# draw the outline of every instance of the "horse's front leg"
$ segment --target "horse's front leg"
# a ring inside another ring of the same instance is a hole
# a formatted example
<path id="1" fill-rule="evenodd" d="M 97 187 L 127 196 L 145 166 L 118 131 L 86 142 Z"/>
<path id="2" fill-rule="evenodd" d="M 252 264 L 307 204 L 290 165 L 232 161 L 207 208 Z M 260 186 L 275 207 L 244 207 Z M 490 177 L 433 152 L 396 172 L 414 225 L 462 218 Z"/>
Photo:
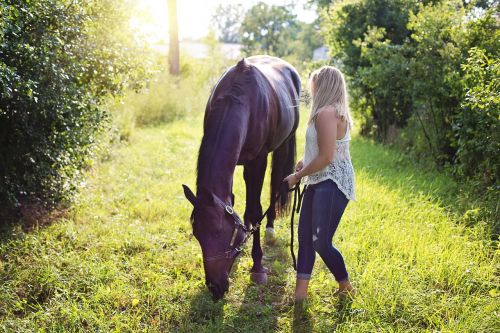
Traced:
<path id="1" fill-rule="evenodd" d="M 267 156 L 263 155 L 250 163 L 244 166 L 244 178 L 246 185 L 246 207 L 244 217 L 247 227 L 254 226 L 261 220 L 262 214 L 262 207 L 260 201 L 260 197 L 264 180 L 267 161 Z M 255 231 L 253 235 L 253 241 L 251 254 L 254 263 L 251 272 L 251 280 L 258 284 L 263 284 L 267 283 L 267 270 L 262 264 L 263 253 L 260 241 L 260 228 Z"/>

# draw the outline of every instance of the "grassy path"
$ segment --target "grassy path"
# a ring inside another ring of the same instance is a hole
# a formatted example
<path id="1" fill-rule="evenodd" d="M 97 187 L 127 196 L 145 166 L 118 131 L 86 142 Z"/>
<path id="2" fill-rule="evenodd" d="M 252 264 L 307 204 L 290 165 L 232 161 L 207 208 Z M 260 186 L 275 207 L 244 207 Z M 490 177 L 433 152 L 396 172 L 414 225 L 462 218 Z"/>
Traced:
<path id="1" fill-rule="evenodd" d="M 317 332 L 491 332 L 499 328 L 498 251 L 494 252 L 488 239 L 479 226 L 467 228 L 456 222 L 458 217 L 442 207 L 451 200 L 447 193 L 455 190 L 457 185 L 438 173 L 423 172 L 389 150 L 359 138 L 354 139 L 352 153 L 357 175 L 357 202 L 349 204 L 334 241 L 344 254 L 352 279 L 361 293 L 351 302 L 342 302 L 331 296 L 336 285 L 320 259 L 313 274 L 311 302 L 303 314 L 286 303 L 293 290 L 294 276 L 288 251 L 288 219 L 277 222 L 278 245 L 265 248 L 266 262 L 272 270 L 268 286 L 251 285 L 248 272 L 252 265 L 247 247 L 233 276 L 230 291 L 224 301 L 214 304 L 205 289 L 199 244 L 190 236 L 189 205 L 182 195 L 181 182 L 193 185 L 196 155 L 201 136 L 201 118 L 197 117 L 156 128 L 137 130 L 130 143 L 115 150 L 108 161 L 96 165 L 76 206 L 64 220 L 26 234 L 17 226 L 3 232 L 0 242 L 0 332 L 119 332 L 288 332 L 292 331 Z M 244 186 L 239 168 L 235 180 L 236 208 L 242 214 L 244 205 Z"/>

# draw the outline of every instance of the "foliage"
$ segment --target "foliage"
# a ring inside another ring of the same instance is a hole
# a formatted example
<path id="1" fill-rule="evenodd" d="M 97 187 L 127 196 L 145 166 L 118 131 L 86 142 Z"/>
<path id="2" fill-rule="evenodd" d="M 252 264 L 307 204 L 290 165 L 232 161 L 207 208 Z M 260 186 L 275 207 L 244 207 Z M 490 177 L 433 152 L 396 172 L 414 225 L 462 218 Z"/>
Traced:
<path id="1" fill-rule="evenodd" d="M 254 6 L 247 12 L 241 25 L 240 32 L 242 36 L 243 51 L 246 55 L 259 54 L 259 53 L 268 54 L 284 58 L 298 66 L 307 66 L 306 62 L 311 60 L 315 49 L 323 44 L 323 39 L 320 33 L 320 29 L 319 22 L 307 23 L 297 21 L 296 16 L 293 14 L 291 5 L 282 6 L 270 5 L 260 2 Z"/>
<path id="2" fill-rule="evenodd" d="M 491 10 L 478 17 L 471 17 L 466 21 L 466 15 L 472 16 L 473 11 L 461 7 L 461 3 L 456 1 L 445 1 L 435 5 L 421 6 L 419 13 L 410 18 L 409 27 L 413 30 L 412 39 L 414 43 L 413 68 L 411 78 L 413 82 L 412 90 L 415 106 L 415 115 L 421 123 L 421 129 L 429 146 L 428 150 L 438 164 L 453 163 L 458 174 L 462 176 L 471 176 L 474 172 L 460 173 L 460 169 L 476 169 L 479 165 L 472 160 L 459 159 L 459 145 L 465 145 L 464 140 L 468 140 L 467 136 L 458 134 L 453 128 L 463 128 L 462 120 L 463 116 L 462 105 L 466 100 L 467 92 L 472 88 L 470 79 L 463 79 L 468 76 L 463 70 L 468 67 L 461 66 L 468 61 L 468 51 L 477 46 L 492 57 L 499 58 L 499 49 L 496 43 L 500 35 L 497 22 L 493 15 Z M 498 145 L 488 132 L 476 131 L 477 139 L 487 145 L 493 140 L 492 145 Z M 490 117 L 488 126 L 497 126 L 494 120 Z M 475 125 L 468 123 L 474 127 L 465 131 L 474 131 Z M 494 159 L 495 153 L 488 158 Z"/>
<path id="3" fill-rule="evenodd" d="M 240 29 L 241 23 L 245 14 L 245 10 L 242 4 L 219 4 L 216 8 L 212 18 L 213 25 L 217 28 L 215 28 L 219 41 L 226 43 L 239 43 L 241 38 L 240 35 Z"/>
<path id="4" fill-rule="evenodd" d="M 144 59 L 130 43 L 126 49 L 122 43 L 130 39 L 124 12 L 129 4 L 108 0 L 86 2 L 63 0 L 43 0 L 39 1 L 3 1 L 0 5 L 2 19 L 0 28 L 0 200 L 3 204 L 2 210 L 18 205 L 21 197 L 34 196 L 53 203 L 67 198 L 78 186 L 82 169 L 86 164 L 96 142 L 98 133 L 105 127 L 107 116 L 100 105 L 107 96 L 117 94 L 125 87 L 135 87 L 138 78 L 145 74 L 139 59 Z"/>
<path id="5" fill-rule="evenodd" d="M 478 112 L 479 105 L 470 105 L 471 90 L 484 90 L 485 96 L 493 96 L 492 87 L 485 87 L 486 83 L 479 83 L 481 77 L 490 77 L 494 82 L 496 73 L 483 74 L 471 68 L 480 64 L 468 65 L 469 49 L 478 48 L 493 62 L 497 61 L 499 53 L 498 40 L 500 36 L 495 6 L 486 2 L 473 2 L 464 7 L 463 2 L 458 0 L 426 1 L 371 0 L 353 1 L 346 0 L 334 4 L 323 12 L 323 24 L 327 42 L 336 61 L 349 77 L 353 108 L 361 120 L 363 134 L 373 135 L 380 141 L 395 143 L 414 153 L 417 157 L 431 158 L 440 168 L 449 164 L 457 175 L 477 179 L 479 174 L 488 179 L 479 187 L 484 189 L 498 180 L 498 169 L 490 167 L 498 163 L 498 136 L 491 134 L 498 128 L 498 115 Z M 480 147 L 488 148 L 480 153 Z M 497 107 L 490 102 L 491 109 Z M 476 74 L 479 79 L 472 79 Z"/>
<path id="6" fill-rule="evenodd" d="M 308 0 L 306 5 L 310 7 L 316 5 L 317 7 L 321 9 L 327 7 L 333 3 L 339 1 L 333 0 Z"/>
<path id="7" fill-rule="evenodd" d="M 320 27 L 318 22 L 308 23 L 301 22 L 297 22 L 297 31 L 291 40 L 287 42 L 290 52 L 288 59 L 294 58 L 296 62 L 300 62 L 304 63 L 311 60 L 315 49 L 323 45 L 323 39 L 320 32 Z"/>
<path id="8" fill-rule="evenodd" d="M 435 5 L 420 6 L 418 14 L 411 15 L 408 26 L 412 31 L 412 37 L 415 51 L 411 78 L 413 82 L 412 91 L 415 101 L 415 116 L 418 118 L 428 144 L 428 152 L 434 158 L 438 165 L 442 165 L 453 157 L 454 153 L 453 142 L 453 134 L 451 130 L 453 116 L 458 111 L 462 97 L 462 89 L 460 67 L 463 55 L 466 37 L 464 33 L 465 27 L 465 10 L 462 6 L 460 1 L 444 1 Z"/>
<path id="9" fill-rule="evenodd" d="M 66 218 L 49 226 L 26 233 L 17 228 L 0 232 L 0 332 L 142 332 L 351 332 L 494 332 L 498 324 L 499 293 L 498 286 L 498 252 L 479 223 L 466 228 L 460 221 L 476 217 L 474 209 L 463 214 L 456 211 L 455 191 L 463 186 L 440 172 L 423 170 L 395 151 L 359 137 L 352 140 L 352 155 L 356 170 L 358 202 L 349 204 L 334 238 L 335 245 L 342 251 L 352 280 L 359 293 L 354 300 L 341 300 L 332 296 L 337 284 L 318 257 L 311 282 L 311 298 L 306 308 L 294 307 L 291 301 L 295 279 L 288 248 L 289 234 L 289 218 L 276 221 L 277 245 L 264 247 L 265 265 L 271 268 L 268 286 L 257 286 L 249 282 L 251 248 L 247 245 L 231 278 L 231 287 L 223 302 L 213 303 L 204 284 L 203 265 L 199 244 L 191 235 L 190 215 L 191 207 L 184 197 L 180 183 L 195 184 L 196 155 L 201 138 L 203 121 L 201 112 L 163 126 L 137 129 L 129 145 L 121 145 L 112 152 L 112 159 L 98 165 L 89 176 L 87 188 Z M 234 183 L 237 211 L 243 213 L 245 192 L 240 165 Z M 305 133 L 306 109 L 302 108 L 301 123 L 297 137 L 300 155 Z M 263 205 L 267 202 L 269 181 L 265 181 Z"/>
<path id="10" fill-rule="evenodd" d="M 410 73 L 411 61 L 408 56 L 413 50 L 406 45 L 392 44 L 390 40 L 385 39 L 386 33 L 385 28 L 369 27 L 363 39 L 353 41 L 354 46 L 360 47 L 360 61 L 369 63 L 369 66 L 361 66 L 355 74 L 354 79 L 360 88 L 354 90 L 354 96 L 364 93 L 368 105 L 362 115 L 363 121 L 368 121 L 367 118 L 372 118 L 373 123 L 363 123 L 362 131 L 366 134 L 371 130 L 379 139 L 390 141 L 394 139 L 396 129 L 404 127 L 413 110 L 412 95 L 407 93 L 411 90 L 412 81 L 408 79 Z"/>
<path id="11" fill-rule="evenodd" d="M 178 28 L 177 9 L 177 0 L 167 0 L 168 11 L 169 15 L 168 18 L 169 28 L 168 26 L 169 34 L 168 52 L 169 56 L 169 71 L 170 75 L 175 76 L 180 75 L 180 61 L 179 38 Z"/>
<path id="12" fill-rule="evenodd" d="M 269 5 L 263 2 L 259 2 L 247 11 L 240 28 L 241 37 L 241 41 L 243 45 L 243 52 L 247 54 L 252 54 L 265 53 L 282 57 L 290 54 L 290 50 L 287 43 L 297 31 L 296 17 L 292 12 L 290 6 L 283 6 Z"/>
<path id="13" fill-rule="evenodd" d="M 469 50 L 469 57 L 466 63 L 462 65 L 465 75 L 464 79 L 467 89 L 465 98 L 462 104 L 462 111 L 453 118 L 453 126 L 457 141 L 457 151 L 456 155 L 459 174 L 474 178 L 479 179 L 487 185 L 498 184 L 500 173 L 500 58 L 488 58 L 484 50 L 475 47 Z"/>
<path id="14" fill-rule="evenodd" d="M 363 125 L 362 131 L 366 134 L 373 134 L 380 140 L 385 140 L 389 137 L 394 136 L 394 130 L 405 125 L 412 112 L 412 94 L 407 93 L 411 84 L 408 80 L 410 62 L 408 58 L 412 51 L 406 44 L 411 34 L 407 26 L 410 13 L 418 8 L 414 1 L 392 0 L 365 0 L 361 1 L 342 1 L 336 2 L 330 7 L 322 12 L 322 19 L 326 42 L 330 49 L 330 53 L 350 79 L 351 94 L 356 101 L 358 115 Z"/>

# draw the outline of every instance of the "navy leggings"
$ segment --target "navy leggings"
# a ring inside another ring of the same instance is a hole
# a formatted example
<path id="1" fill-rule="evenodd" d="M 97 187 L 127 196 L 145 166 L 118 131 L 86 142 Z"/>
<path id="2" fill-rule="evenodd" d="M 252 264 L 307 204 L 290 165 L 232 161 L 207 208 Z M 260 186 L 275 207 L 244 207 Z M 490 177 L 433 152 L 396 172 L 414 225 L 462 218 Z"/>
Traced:
<path id="1" fill-rule="evenodd" d="M 304 194 L 299 221 L 298 234 L 299 245 L 298 256 L 297 279 L 310 279 L 315 260 L 316 252 L 318 253 L 337 281 L 342 281 L 347 279 L 348 275 L 342 255 L 332 244 L 332 239 L 345 209 L 348 203 L 346 196 L 339 190 L 337 185 L 333 181 L 328 179 L 319 183 L 307 186 Z"/>

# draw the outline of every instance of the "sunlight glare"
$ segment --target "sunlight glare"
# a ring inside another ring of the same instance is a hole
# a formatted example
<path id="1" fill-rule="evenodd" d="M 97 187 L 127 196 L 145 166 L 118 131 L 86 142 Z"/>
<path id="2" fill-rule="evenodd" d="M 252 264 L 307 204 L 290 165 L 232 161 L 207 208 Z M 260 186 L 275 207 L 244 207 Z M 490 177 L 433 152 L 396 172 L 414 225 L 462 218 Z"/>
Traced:
<path id="1" fill-rule="evenodd" d="M 164 44 L 168 42 L 168 17 L 167 0 L 137 0 L 136 7 L 136 14 L 130 21 L 130 25 L 139 33 L 140 37 L 144 39 L 151 44 Z"/>
<path id="2" fill-rule="evenodd" d="M 177 0 L 177 9 L 179 29 L 179 37 L 181 40 L 190 39 L 199 39 L 205 37 L 209 32 L 212 27 L 212 16 L 215 11 L 216 6 L 220 4 L 225 5 L 233 3 L 242 3 L 247 10 L 261 0 L 234 1 L 232 0 Z M 138 31 L 140 38 L 146 40 L 149 44 L 164 45 L 168 44 L 168 14 L 167 0 L 135 0 L 135 14 L 130 23 L 133 28 Z M 316 16 L 315 10 L 304 10 L 303 5 L 307 0 L 298 0 L 296 7 L 298 18 L 309 23 L 313 21 Z M 267 4 L 281 5 L 289 3 L 290 0 L 264 0 Z"/>
<path id="3" fill-rule="evenodd" d="M 136 14 L 130 21 L 131 26 L 150 44 L 168 44 L 168 15 L 167 0 L 136 0 Z M 204 1 L 177 1 L 177 8 L 179 28 L 179 36 L 181 39 L 188 38 L 203 38 L 208 32 L 208 28 L 210 16 L 206 14 L 214 9 Z M 194 7 L 197 8 L 193 11 L 189 9 Z"/>

